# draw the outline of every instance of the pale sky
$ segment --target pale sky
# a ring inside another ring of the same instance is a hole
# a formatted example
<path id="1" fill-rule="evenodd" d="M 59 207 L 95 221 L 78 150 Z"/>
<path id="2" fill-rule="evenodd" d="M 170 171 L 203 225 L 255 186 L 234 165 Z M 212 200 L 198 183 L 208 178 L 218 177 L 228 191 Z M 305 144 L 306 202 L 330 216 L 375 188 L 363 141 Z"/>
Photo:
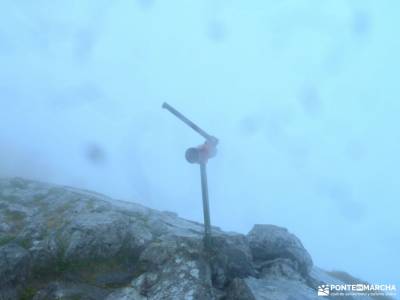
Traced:
<path id="1" fill-rule="evenodd" d="M 186 218 L 202 221 L 199 169 L 184 160 L 185 148 L 203 143 L 202 138 L 160 107 L 165 100 L 219 139 L 219 153 L 209 164 L 211 222 L 222 229 L 247 233 L 255 223 L 268 223 L 286 227 L 300 238 L 318 266 L 328 269 L 343 270 L 374 283 L 399 283 L 400 272 L 399 167 L 400 138 L 398 114 L 400 110 L 398 76 L 400 51 L 398 1 L 291 0 L 271 1 L 205 1 L 117 0 L 34 1 L 11 0 L 0 3 L 0 176 L 19 176 L 93 190 L 121 199 L 137 202 L 156 209 L 173 211 Z"/>

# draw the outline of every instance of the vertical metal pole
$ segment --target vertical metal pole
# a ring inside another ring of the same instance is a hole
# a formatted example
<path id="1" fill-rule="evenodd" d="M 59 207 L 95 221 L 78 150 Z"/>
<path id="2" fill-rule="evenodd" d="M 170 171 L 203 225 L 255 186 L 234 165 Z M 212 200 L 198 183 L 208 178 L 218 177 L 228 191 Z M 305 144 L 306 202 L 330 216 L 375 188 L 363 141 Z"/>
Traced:
<path id="1" fill-rule="evenodd" d="M 202 162 L 201 164 L 200 162 L 201 180 L 202 193 L 203 203 L 204 225 L 205 227 L 205 235 L 204 239 L 205 247 L 208 248 L 211 246 L 211 228 L 210 215 L 209 206 L 208 187 L 207 180 L 206 163 Z"/>

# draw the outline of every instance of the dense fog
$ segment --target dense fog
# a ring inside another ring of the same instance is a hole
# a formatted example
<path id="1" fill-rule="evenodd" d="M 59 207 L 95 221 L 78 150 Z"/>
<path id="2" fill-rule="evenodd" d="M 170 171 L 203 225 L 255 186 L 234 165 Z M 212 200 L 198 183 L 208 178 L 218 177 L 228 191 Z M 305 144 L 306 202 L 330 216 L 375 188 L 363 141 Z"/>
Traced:
<path id="1" fill-rule="evenodd" d="M 171 1 L 149 0 L 36 1 L 6 0 L 0 5 L 0 177 L 18 176 L 88 189 L 161 210 L 174 211 L 183 217 L 202 222 L 200 179 L 198 166 L 188 164 L 184 158 L 185 149 L 205 142 L 200 136 L 160 106 L 165 100 L 220 140 L 218 155 L 208 164 L 212 224 L 223 229 L 246 233 L 256 223 L 268 223 L 286 227 L 300 238 L 318 266 L 331 270 L 343 270 L 374 283 L 399 284 L 400 222 L 399 217 L 400 87 L 398 79 L 400 44 L 397 31 L 400 25 L 397 1 L 346 1 L 342 0 L 282 1 Z"/>

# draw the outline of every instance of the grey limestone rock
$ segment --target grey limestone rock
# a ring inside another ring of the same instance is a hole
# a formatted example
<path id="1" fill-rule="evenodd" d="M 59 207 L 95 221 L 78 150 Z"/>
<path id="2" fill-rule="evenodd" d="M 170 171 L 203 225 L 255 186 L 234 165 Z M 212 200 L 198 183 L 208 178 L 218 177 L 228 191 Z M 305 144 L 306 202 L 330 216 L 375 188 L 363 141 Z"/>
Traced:
<path id="1" fill-rule="evenodd" d="M 157 211 L 135 203 L 116 200 L 93 192 L 17 178 L 0 179 L 0 300 L 32 299 L 37 300 L 74 300 L 78 299 L 97 300 L 287 300 L 317 299 L 317 285 L 347 281 L 336 274 L 327 272 L 313 266 L 311 257 L 298 238 L 283 228 L 271 225 L 257 225 L 246 235 L 225 232 L 213 226 L 211 248 L 203 248 L 203 225 L 180 218 L 174 213 Z"/>
<path id="2" fill-rule="evenodd" d="M 254 226 L 247 236 L 254 260 L 259 262 L 271 260 L 278 258 L 287 258 L 292 260 L 299 272 L 306 276 L 309 273 L 313 265 L 311 256 L 303 246 L 300 240 L 293 234 L 289 233 L 287 229 L 273 225 L 258 225 L 260 224 Z"/>
<path id="3" fill-rule="evenodd" d="M 0 247 L 0 299 L 5 300 L 12 299 L 16 299 L 26 284 L 30 274 L 30 255 L 28 251 L 21 247 L 16 244 L 11 243 Z"/>

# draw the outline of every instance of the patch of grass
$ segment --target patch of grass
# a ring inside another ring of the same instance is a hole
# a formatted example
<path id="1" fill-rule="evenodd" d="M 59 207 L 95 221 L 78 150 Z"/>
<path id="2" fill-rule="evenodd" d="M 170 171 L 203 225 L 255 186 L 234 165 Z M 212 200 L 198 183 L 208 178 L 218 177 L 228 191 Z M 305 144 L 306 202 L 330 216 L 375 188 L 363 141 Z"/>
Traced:
<path id="1" fill-rule="evenodd" d="M 5 217 L 6 221 L 11 222 L 18 223 L 23 222 L 26 216 L 26 214 L 22 212 L 18 211 L 17 211 L 6 209 L 5 212 Z"/>
<path id="2" fill-rule="evenodd" d="M 11 235 L 3 235 L 5 236 L 0 236 L 0 246 L 6 245 L 7 244 L 13 241 L 14 239 L 15 241 L 15 236 Z"/>
<path id="3" fill-rule="evenodd" d="M 55 261 L 44 268 L 35 268 L 33 271 L 33 280 L 37 282 L 46 282 L 50 280 L 62 280 L 65 275 L 72 276 L 80 282 L 97 285 L 96 281 L 99 275 L 114 272 L 125 271 L 131 268 L 135 263 L 126 264 L 118 259 L 93 259 L 74 261 L 66 261 L 60 254 Z"/>
<path id="4" fill-rule="evenodd" d="M 58 229 L 62 226 L 63 222 L 62 218 L 60 218 L 60 216 L 55 215 L 47 218 L 46 222 L 46 226 L 48 230 L 54 230 Z"/>
<path id="5" fill-rule="evenodd" d="M 76 205 L 77 201 L 75 200 L 71 200 L 67 202 L 66 202 L 60 207 L 57 209 L 57 213 L 60 213 L 61 214 L 69 210 L 70 210 Z"/>
<path id="6" fill-rule="evenodd" d="M 65 275 L 72 276 L 82 282 L 96 285 L 98 276 L 112 272 L 123 272 L 133 274 L 133 272 L 137 267 L 138 253 L 132 254 L 132 252 L 126 253 L 121 253 L 109 258 L 96 258 L 78 259 L 72 258 L 72 260 L 67 260 L 65 257 L 66 248 L 61 245 L 56 258 L 52 263 L 48 263 L 46 267 L 36 268 L 33 270 L 34 280 L 41 282 L 45 282 L 50 279 L 53 280 L 63 279 Z"/>
<path id="7" fill-rule="evenodd" d="M 35 288 L 31 287 L 27 287 L 22 293 L 20 297 L 20 300 L 29 300 L 33 299 L 33 298 L 35 295 L 37 291 Z"/>
<path id="8" fill-rule="evenodd" d="M 136 267 L 139 253 L 130 249 L 124 250 L 112 257 L 106 258 L 107 257 L 100 258 L 90 257 L 83 259 L 76 257 L 65 258 L 68 245 L 66 240 L 64 240 L 60 230 L 55 233 L 56 243 L 58 247 L 56 256 L 44 265 L 39 266 L 35 266 L 32 273 L 33 275 L 31 283 L 34 282 L 41 284 L 49 281 L 50 280 L 62 280 L 66 278 L 75 278 L 80 282 L 97 285 L 98 276 L 114 272 L 122 272 L 131 274 Z"/>
<path id="9" fill-rule="evenodd" d="M 22 247 L 26 249 L 29 249 L 30 248 L 32 244 L 30 239 L 28 238 L 18 238 L 15 240 L 17 244 L 18 244 Z"/>

